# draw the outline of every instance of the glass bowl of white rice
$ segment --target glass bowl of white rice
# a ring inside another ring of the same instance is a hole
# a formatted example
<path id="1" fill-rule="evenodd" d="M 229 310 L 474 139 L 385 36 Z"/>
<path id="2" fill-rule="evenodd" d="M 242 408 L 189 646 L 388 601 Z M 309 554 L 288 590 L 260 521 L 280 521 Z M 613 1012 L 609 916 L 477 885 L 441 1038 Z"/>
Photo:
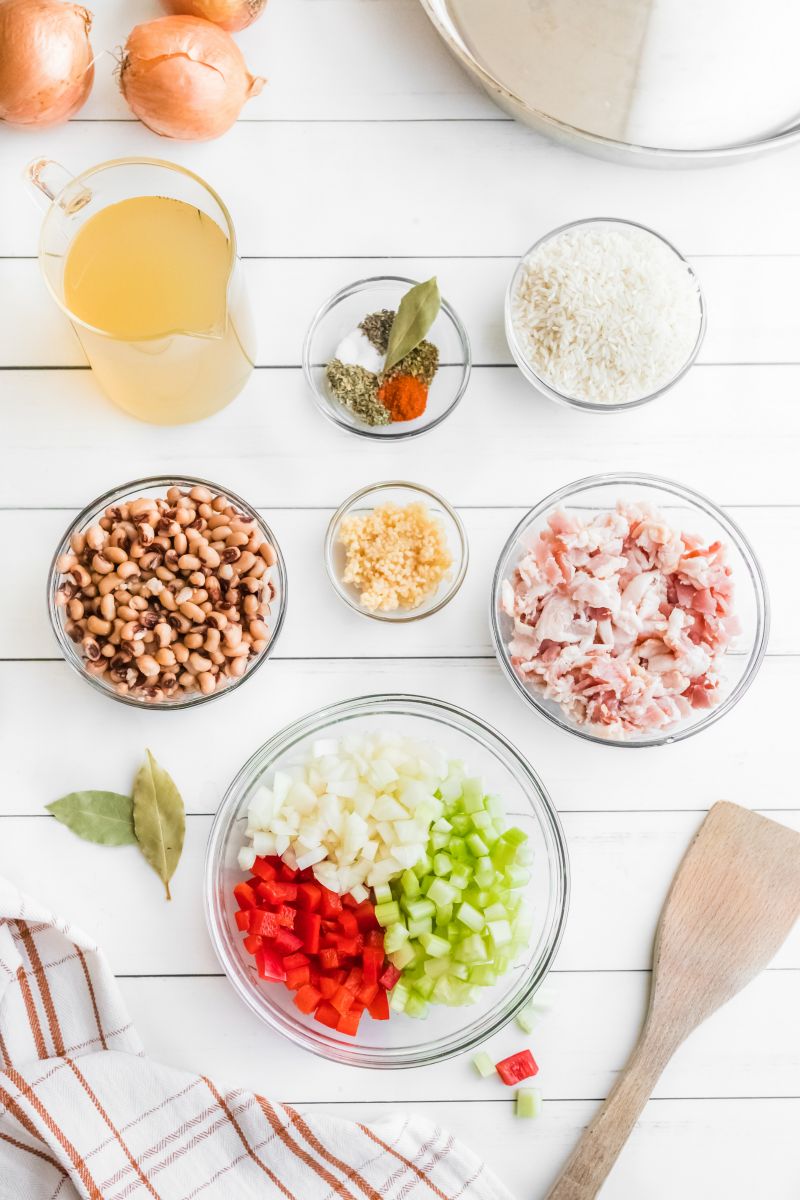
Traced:
<path id="1" fill-rule="evenodd" d="M 536 389 L 557 402 L 590 412 L 617 412 L 645 404 L 672 388 L 696 360 L 705 334 L 706 312 L 701 286 L 691 266 L 670 242 L 644 225 L 616 218 L 590 218 L 563 225 L 538 240 L 521 258 L 510 282 L 505 301 L 505 330 L 510 350 L 523 375 Z"/>

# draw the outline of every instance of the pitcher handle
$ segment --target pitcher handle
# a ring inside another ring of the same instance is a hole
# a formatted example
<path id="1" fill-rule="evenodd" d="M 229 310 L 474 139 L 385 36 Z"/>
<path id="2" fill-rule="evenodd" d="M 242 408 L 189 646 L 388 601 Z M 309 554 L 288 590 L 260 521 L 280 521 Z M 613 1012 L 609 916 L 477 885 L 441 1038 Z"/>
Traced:
<path id="1" fill-rule="evenodd" d="M 48 211 L 53 203 L 57 203 L 68 216 L 79 211 L 91 201 L 92 193 L 62 166 L 53 160 L 38 158 L 31 161 L 25 168 L 23 176 L 29 187 L 29 192 L 41 208 Z"/>

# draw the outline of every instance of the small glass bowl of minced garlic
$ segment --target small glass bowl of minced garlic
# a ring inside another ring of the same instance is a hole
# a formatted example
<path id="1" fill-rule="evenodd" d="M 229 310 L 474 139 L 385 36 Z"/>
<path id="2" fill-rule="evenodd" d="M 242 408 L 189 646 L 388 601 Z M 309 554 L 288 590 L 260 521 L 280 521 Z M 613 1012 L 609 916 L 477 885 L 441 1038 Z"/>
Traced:
<path id="1" fill-rule="evenodd" d="M 404 481 L 386 481 L 367 486 L 347 498 L 332 517 L 327 530 L 324 550 L 326 569 L 335 591 L 354 611 L 384 622 L 410 622 L 440 611 L 458 593 L 465 576 L 469 559 L 467 535 L 460 517 L 441 495 L 421 485 Z"/>
<path id="2" fill-rule="evenodd" d="M 303 370 L 319 410 L 339 428 L 366 438 L 403 440 L 417 436 L 437 426 L 454 410 L 466 390 L 471 369 L 471 354 L 468 333 L 452 307 L 442 298 L 438 311 L 423 340 L 389 372 L 384 372 L 386 348 L 393 321 L 402 301 L 418 281 L 398 276 L 378 276 L 356 281 L 329 298 L 315 314 L 303 346 Z"/>

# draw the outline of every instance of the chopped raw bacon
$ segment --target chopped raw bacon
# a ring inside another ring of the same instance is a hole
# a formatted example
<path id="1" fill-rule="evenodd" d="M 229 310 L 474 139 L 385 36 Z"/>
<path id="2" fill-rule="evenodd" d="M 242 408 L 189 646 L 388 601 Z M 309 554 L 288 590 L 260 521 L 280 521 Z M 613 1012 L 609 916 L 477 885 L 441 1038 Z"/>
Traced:
<path id="1" fill-rule="evenodd" d="M 501 606 L 515 626 L 508 647 L 513 666 L 523 680 L 540 688 L 578 723 L 594 726 L 607 737 L 670 727 L 697 709 L 711 708 L 719 698 L 718 664 L 739 628 L 732 610 L 733 585 L 724 545 L 673 529 L 662 514 L 646 504 L 618 503 L 616 510 L 595 514 L 590 520 L 559 510 L 550 513 L 544 529 L 501 589 Z"/>

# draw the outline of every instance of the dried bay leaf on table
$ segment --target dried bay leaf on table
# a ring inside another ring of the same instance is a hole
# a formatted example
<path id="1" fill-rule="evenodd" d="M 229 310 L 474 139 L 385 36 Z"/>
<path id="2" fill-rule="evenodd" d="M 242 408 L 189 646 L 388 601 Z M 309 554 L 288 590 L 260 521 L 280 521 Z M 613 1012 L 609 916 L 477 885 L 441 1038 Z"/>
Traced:
<path id="1" fill-rule="evenodd" d="M 133 793 L 133 816 L 135 831 L 143 854 L 164 883 L 167 899 L 171 899 L 169 884 L 180 859 L 185 835 L 185 811 L 181 795 L 168 773 L 162 769 L 148 749 L 147 757 L 136 777 Z"/>
<path id="2" fill-rule="evenodd" d="M 440 310 L 441 298 L 436 276 L 428 281 L 415 285 L 402 298 L 391 328 L 383 370 L 387 372 L 420 344 L 430 329 Z"/>
<path id="3" fill-rule="evenodd" d="M 60 822 L 82 839 L 101 845 L 114 846 L 134 844 L 138 841 L 134 826 L 133 813 L 133 802 L 130 796 L 106 791 L 87 790 L 73 792 L 46 806 L 47 810 Z"/>

